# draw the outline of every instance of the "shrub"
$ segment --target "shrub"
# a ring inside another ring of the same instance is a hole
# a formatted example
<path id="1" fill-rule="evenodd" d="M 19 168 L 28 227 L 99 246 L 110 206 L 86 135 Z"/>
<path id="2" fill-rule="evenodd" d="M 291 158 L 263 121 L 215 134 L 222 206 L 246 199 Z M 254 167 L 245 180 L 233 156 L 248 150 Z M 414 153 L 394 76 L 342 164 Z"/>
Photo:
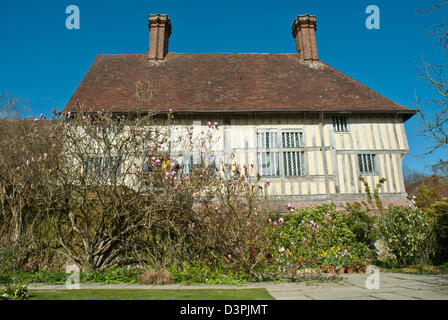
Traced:
<path id="1" fill-rule="evenodd" d="M 239 285 L 247 281 L 251 280 L 251 276 L 247 273 L 243 271 L 234 271 L 224 264 L 220 264 L 212 266 L 202 262 L 199 262 L 195 264 L 188 264 L 184 263 L 180 271 L 176 269 L 171 269 L 171 273 L 175 282 L 178 283 L 194 283 L 198 284 L 202 283 L 213 284 L 222 284 Z"/>
<path id="2" fill-rule="evenodd" d="M 1 292 L 0 297 L 1 299 L 14 300 L 24 300 L 28 299 L 28 294 L 27 287 L 25 284 L 19 283 L 10 283 L 12 284 L 8 284 L 3 292 Z"/>
<path id="3" fill-rule="evenodd" d="M 431 255 L 434 251 L 434 222 L 430 215 L 420 209 L 409 207 L 390 206 L 388 209 L 382 211 L 379 221 L 379 236 L 386 244 L 388 249 L 393 256 L 396 262 L 400 266 L 406 266 L 426 263 Z"/>
<path id="4" fill-rule="evenodd" d="M 345 218 L 343 213 L 337 211 L 334 204 L 325 204 L 318 206 L 304 208 L 288 214 L 271 223 L 275 235 L 272 241 L 269 239 L 272 255 L 276 264 L 285 267 L 290 267 L 295 266 L 299 268 L 315 267 L 320 265 L 337 266 L 349 266 L 354 256 L 365 261 L 369 259 L 370 250 L 363 244 L 356 241 L 356 237 L 345 222 Z"/>
<path id="5" fill-rule="evenodd" d="M 136 269 L 131 269 L 124 267 L 120 267 L 112 269 L 106 270 L 99 271 L 101 270 L 96 270 L 88 272 L 81 272 L 80 277 L 81 282 L 106 283 L 106 284 L 127 283 L 134 283 L 138 282 L 139 278 L 140 271 Z"/>
<path id="6" fill-rule="evenodd" d="M 436 250 L 433 258 L 435 263 L 442 263 L 448 261 L 448 198 L 443 198 L 442 200 L 432 203 L 427 209 L 428 214 L 434 219 L 435 223 Z"/>
<path id="7" fill-rule="evenodd" d="M 350 229 L 354 233 L 356 241 L 363 243 L 369 246 L 373 245 L 375 238 L 375 228 L 374 230 L 375 217 L 371 216 L 367 213 L 367 209 L 358 202 L 355 202 L 351 204 L 346 204 L 345 208 L 347 212 L 344 218 L 344 222 Z"/>
<path id="8" fill-rule="evenodd" d="M 435 185 L 429 188 L 423 183 L 418 189 L 417 194 L 414 200 L 415 205 L 423 210 L 427 210 L 427 208 L 429 208 L 432 203 L 441 199 L 441 196 L 436 186 Z"/>

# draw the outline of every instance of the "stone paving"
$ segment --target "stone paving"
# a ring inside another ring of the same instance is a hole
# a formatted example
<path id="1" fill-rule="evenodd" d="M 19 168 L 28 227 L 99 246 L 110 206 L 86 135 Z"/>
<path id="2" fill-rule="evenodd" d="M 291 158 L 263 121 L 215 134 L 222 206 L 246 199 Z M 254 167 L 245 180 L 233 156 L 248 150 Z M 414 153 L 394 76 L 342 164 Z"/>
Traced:
<path id="1" fill-rule="evenodd" d="M 381 272 L 379 275 L 379 289 L 368 289 L 366 285 L 366 281 L 369 276 L 368 274 L 346 274 L 339 276 L 337 280 L 331 281 L 281 282 L 282 283 L 268 282 L 247 283 L 241 286 L 221 285 L 200 285 L 196 286 L 174 285 L 163 285 L 159 286 L 153 285 L 129 284 L 81 284 L 81 289 L 144 289 L 148 290 L 153 289 L 234 289 L 257 288 L 265 288 L 276 300 L 448 300 L 448 275 L 417 275 L 397 273 L 385 273 Z M 63 285 L 50 285 L 32 284 L 27 287 L 31 290 L 64 290 L 67 288 Z"/>

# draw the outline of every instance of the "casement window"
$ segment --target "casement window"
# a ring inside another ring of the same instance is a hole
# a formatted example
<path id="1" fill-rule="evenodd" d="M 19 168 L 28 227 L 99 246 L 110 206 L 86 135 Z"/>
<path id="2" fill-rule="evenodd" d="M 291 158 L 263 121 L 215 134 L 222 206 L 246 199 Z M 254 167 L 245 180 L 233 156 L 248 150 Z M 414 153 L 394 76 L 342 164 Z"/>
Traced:
<path id="1" fill-rule="evenodd" d="M 280 176 L 279 155 L 279 139 L 277 131 L 269 130 L 271 131 L 263 131 L 257 132 L 257 153 L 258 173 L 262 176 L 268 177 L 275 176 Z"/>
<path id="2" fill-rule="evenodd" d="M 122 163 L 118 163 L 118 157 L 112 156 L 93 155 L 88 158 L 86 166 L 87 174 L 88 176 L 97 175 L 104 177 L 108 180 L 116 174 L 116 177 L 120 177 L 122 173 Z"/>
<path id="3" fill-rule="evenodd" d="M 289 132 L 282 132 L 283 161 L 284 175 L 287 176 L 300 176 L 304 175 L 304 162 L 303 139 L 302 132 Z"/>
<path id="4" fill-rule="evenodd" d="M 365 174 L 372 174 L 376 172 L 376 165 L 375 161 L 376 159 L 376 155 L 374 154 L 358 154 L 358 160 L 360 173 Z"/>
<path id="5" fill-rule="evenodd" d="M 332 121 L 333 119 L 333 127 L 335 132 L 346 132 L 348 131 L 348 127 L 347 122 L 348 124 L 347 117 L 345 116 L 333 116 Z"/>
<path id="6" fill-rule="evenodd" d="M 296 131 L 287 131 L 269 130 L 267 131 L 261 131 L 257 132 L 257 153 L 258 173 L 262 176 L 269 177 L 273 177 L 282 175 L 287 176 L 300 176 L 304 175 L 304 162 L 303 139 L 302 132 Z"/>

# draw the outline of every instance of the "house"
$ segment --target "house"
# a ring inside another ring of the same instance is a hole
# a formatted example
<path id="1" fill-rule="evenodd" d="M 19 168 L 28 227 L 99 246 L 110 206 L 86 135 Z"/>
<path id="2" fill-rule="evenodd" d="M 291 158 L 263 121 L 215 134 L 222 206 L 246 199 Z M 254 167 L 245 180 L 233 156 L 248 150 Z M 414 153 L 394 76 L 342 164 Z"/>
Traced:
<path id="1" fill-rule="evenodd" d="M 208 122 L 218 122 L 221 139 L 213 152 L 218 164 L 222 160 L 229 161 L 233 153 L 238 164 L 253 164 L 264 180 L 270 179 L 269 194 L 276 200 L 302 205 L 329 201 L 338 202 L 365 200 L 364 186 L 359 180 L 360 175 L 364 175 L 372 187 L 383 177 L 388 178 L 379 193 L 385 203 L 403 204 L 408 202 L 403 178 L 402 159 L 409 151 L 404 124 L 416 112 L 392 101 L 319 60 L 316 42 L 316 17 L 312 15 L 299 15 L 293 22 L 292 33 L 297 49 L 295 53 L 281 54 L 239 54 L 227 53 L 193 54 L 170 53 L 168 48 L 172 25 L 167 15 L 153 13 L 149 18 L 149 52 L 144 54 L 99 55 L 66 106 L 65 111 L 77 111 L 81 103 L 95 110 L 104 110 L 122 114 L 136 112 L 135 81 L 151 81 L 153 88 L 151 99 L 144 104 L 140 111 L 150 110 L 155 107 L 164 113 L 173 108 L 176 115 L 176 126 L 194 125 L 196 129 L 205 128 Z M 191 160 L 188 154 L 172 154 L 181 163 L 186 164 Z"/>

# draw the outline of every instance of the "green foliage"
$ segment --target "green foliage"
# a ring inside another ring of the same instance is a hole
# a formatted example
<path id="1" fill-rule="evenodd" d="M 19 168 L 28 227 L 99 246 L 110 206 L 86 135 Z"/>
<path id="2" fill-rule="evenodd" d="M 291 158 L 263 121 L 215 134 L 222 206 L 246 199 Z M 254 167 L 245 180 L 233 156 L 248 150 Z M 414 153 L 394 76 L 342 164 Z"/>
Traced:
<path id="1" fill-rule="evenodd" d="M 82 272 L 80 276 L 82 282 L 104 283 L 108 284 L 125 283 L 134 283 L 138 282 L 140 271 L 137 269 L 132 269 L 124 267 L 119 267 L 114 269 L 106 270 L 102 271 L 96 270 L 89 272 Z"/>
<path id="2" fill-rule="evenodd" d="M 434 219 L 435 223 L 436 250 L 435 254 L 433 258 L 436 263 L 448 261 L 448 198 L 443 198 L 442 200 L 432 203 L 427 209 L 428 214 Z"/>
<path id="3" fill-rule="evenodd" d="M 5 284 L 12 283 L 15 281 L 19 280 L 23 283 L 36 283 L 59 284 L 64 284 L 67 278 L 67 274 L 62 271 L 47 271 L 29 272 L 17 270 L 12 270 L 7 272 L 0 272 L 0 283 Z"/>
<path id="4" fill-rule="evenodd" d="M 284 216 L 277 221 L 272 222 L 272 229 L 275 230 L 274 237 L 270 243 L 272 255 L 276 264 L 284 266 L 294 266 L 301 268 L 316 267 L 320 265 L 341 266 L 350 266 L 353 256 L 365 261 L 370 258 L 370 251 L 364 244 L 357 242 L 356 237 L 345 222 L 346 219 L 343 213 L 337 211 L 334 204 L 325 204 L 319 206 L 303 208 Z"/>
<path id="5" fill-rule="evenodd" d="M 184 283 L 189 282 L 193 284 L 205 283 L 210 284 L 219 284 L 240 285 L 247 281 L 251 280 L 251 278 L 247 273 L 240 271 L 234 271 L 222 265 L 212 267 L 204 263 L 190 264 L 184 263 L 180 271 L 174 268 L 170 270 L 174 281 L 177 283 Z"/>
<path id="6" fill-rule="evenodd" d="M 58 284 L 65 284 L 68 277 L 67 273 L 63 271 L 47 271 L 29 272 L 16 270 L 5 272 L 0 272 L 0 284 L 10 284 L 18 281 L 22 283 L 35 283 Z M 107 270 L 87 272 L 82 272 L 80 275 L 80 281 L 84 283 L 90 282 L 111 284 L 118 283 L 134 283 L 138 282 L 138 278 L 141 270 L 136 269 L 132 269 L 121 267 Z"/>
<path id="7" fill-rule="evenodd" d="M 379 191 L 380 189 L 387 179 L 385 178 L 381 178 L 375 187 L 373 197 L 375 200 L 376 205 L 377 209 L 382 210 L 383 206 L 382 207 L 382 202 L 379 195 Z M 371 189 L 367 181 L 364 176 L 360 175 L 359 180 L 363 183 L 369 204 L 373 204 L 372 194 L 371 193 Z"/>
<path id="8" fill-rule="evenodd" d="M 0 299 L 13 300 L 26 300 L 29 298 L 28 295 L 27 287 L 26 285 L 19 282 L 15 283 L 11 283 L 7 285 L 5 289 L 1 292 L 0 297 Z"/>
<path id="9" fill-rule="evenodd" d="M 370 216 L 367 212 L 367 209 L 358 202 L 355 202 L 351 204 L 348 203 L 345 207 L 347 212 L 344 218 L 345 223 L 355 235 L 356 241 L 363 243 L 367 245 L 371 245 L 375 238 L 375 233 L 374 224 L 376 220 L 374 216 Z"/>
<path id="10" fill-rule="evenodd" d="M 414 201 L 416 206 L 422 209 L 423 210 L 425 210 L 430 207 L 432 203 L 441 199 L 440 193 L 439 192 L 436 186 L 431 186 L 433 187 L 429 188 L 423 183 L 418 189 L 416 197 Z"/>
<path id="11" fill-rule="evenodd" d="M 391 206 L 387 209 L 383 210 L 379 222 L 379 236 L 386 244 L 390 252 L 395 257 L 396 263 L 400 266 L 415 265 L 427 263 L 429 258 L 434 252 L 434 221 L 428 214 L 420 209 L 416 209 L 411 207 L 399 207 Z"/>

